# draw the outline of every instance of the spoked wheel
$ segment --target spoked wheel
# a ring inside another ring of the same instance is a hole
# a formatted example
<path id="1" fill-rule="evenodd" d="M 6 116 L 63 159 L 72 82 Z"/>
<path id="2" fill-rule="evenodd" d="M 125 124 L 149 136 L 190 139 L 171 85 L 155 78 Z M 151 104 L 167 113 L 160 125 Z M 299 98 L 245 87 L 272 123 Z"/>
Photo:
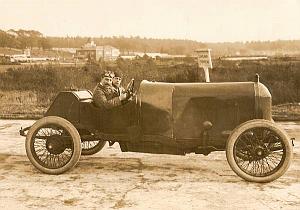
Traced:
<path id="1" fill-rule="evenodd" d="M 53 116 L 49 116 L 41 119 L 36 122 L 29 130 L 26 137 L 26 141 L 25 146 L 27 155 L 32 164 L 38 169 L 43 172 L 49 174 L 60 174 L 65 172 L 75 166 L 78 161 L 80 157 L 81 151 L 81 145 L 80 138 L 79 134 L 74 126 L 68 121 L 62 118 Z"/>
<path id="2" fill-rule="evenodd" d="M 107 141 L 102 140 L 98 140 L 96 139 L 93 141 L 87 141 L 84 136 L 92 136 L 92 134 L 89 130 L 83 129 L 79 129 L 78 131 L 81 137 L 81 145 L 82 149 L 81 154 L 84 155 L 92 155 L 98 152 L 105 146 L 106 142 Z"/>
<path id="3" fill-rule="evenodd" d="M 292 156 L 292 147 L 286 132 L 270 121 L 264 120 L 253 120 L 242 124 L 233 131 L 227 142 L 226 154 L 229 165 L 235 173 L 246 180 L 254 182 L 270 182 L 282 176 L 288 168 L 290 164 Z"/>
<path id="4" fill-rule="evenodd" d="M 106 141 L 101 140 L 98 140 L 94 141 L 82 141 L 82 150 L 81 154 L 84 155 L 92 155 L 97 153 L 98 152 L 105 146 L 106 142 Z"/>

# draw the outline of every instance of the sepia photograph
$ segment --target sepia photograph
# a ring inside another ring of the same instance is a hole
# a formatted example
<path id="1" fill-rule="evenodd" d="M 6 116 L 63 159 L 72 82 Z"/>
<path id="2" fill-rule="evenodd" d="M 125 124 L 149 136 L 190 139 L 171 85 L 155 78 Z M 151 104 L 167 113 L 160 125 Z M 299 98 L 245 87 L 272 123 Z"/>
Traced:
<path id="1" fill-rule="evenodd" d="M 171 210 L 231 210 L 235 209 L 250 210 L 300 210 L 300 0 L 210 0 L 55 0 L 0 0 L 0 209 L 38 209 Z"/>

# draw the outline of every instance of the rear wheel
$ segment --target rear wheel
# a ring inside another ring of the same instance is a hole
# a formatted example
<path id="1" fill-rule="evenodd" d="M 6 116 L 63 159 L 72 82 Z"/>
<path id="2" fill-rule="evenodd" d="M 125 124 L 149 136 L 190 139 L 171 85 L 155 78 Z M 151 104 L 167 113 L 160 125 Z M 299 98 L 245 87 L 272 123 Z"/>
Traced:
<path id="1" fill-rule="evenodd" d="M 27 155 L 32 164 L 39 170 L 45 173 L 50 174 L 59 174 L 63 173 L 67 171 L 76 165 L 80 157 L 81 153 L 81 143 L 79 134 L 75 127 L 68 121 L 62 118 L 54 116 L 49 116 L 41 119 L 34 123 L 27 133 L 25 145 Z"/>
<path id="2" fill-rule="evenodd" d="M 90 136 L 88 137 L 94 136 L 89 130 L 83 129 L 78 129 L 78 131 L 81 137 L 81 146 L 82 148 L 81 155 L 91 155 L 95 154 L 101 150 L 104 147 L 107 141 L 101 140 L 96 139 L 92 141 L 85 140 L 85 137 L 83 136 Z"/>
<path id="3" fill-rule="evenodd" d="M 240 125 L 234 130 L 227 141 L 226 152 L 227 159 L 230 166 L 235 173 L 247 181 L 256 182 L 269 182 L 278 178 L 284 174 L 289 167 L 292 157 L 292 147 L 286 132 L 276 125 L 276 124 L 266 120 L 251 120 Z"/>
<path id="4" fill-rule="evenodd" d="M 98 140 L 94 141 L 82 141 L 82 150 L 81 154 L 84 155 L 92 155 L 97 153 L 98 152 L 105 146 L 106 142 L 106 141 L 101 140 Z"/>

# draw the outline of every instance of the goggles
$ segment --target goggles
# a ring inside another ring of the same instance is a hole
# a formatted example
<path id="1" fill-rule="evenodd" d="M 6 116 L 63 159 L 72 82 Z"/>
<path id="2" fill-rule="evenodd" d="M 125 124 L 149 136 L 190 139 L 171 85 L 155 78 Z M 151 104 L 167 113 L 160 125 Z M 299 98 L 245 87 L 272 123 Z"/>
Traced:
<path id="1" fill-rule="evenodd" d="M 107 72 L 104 72 L 103 77 L 114 78 L 114 76 L 115 76 L 113 72 L 109 71 L 105 71 Z"/>

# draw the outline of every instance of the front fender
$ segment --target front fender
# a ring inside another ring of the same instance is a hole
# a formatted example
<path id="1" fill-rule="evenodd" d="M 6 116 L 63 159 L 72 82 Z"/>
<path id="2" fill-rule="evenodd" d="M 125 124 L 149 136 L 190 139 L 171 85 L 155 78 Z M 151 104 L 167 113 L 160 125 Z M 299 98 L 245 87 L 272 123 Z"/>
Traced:
<path id="1" fill-rule="evenodd" d="M 19 134 L 22 136 L 26 137 L 27 135 L 27 131 L 32 127 L 30 126 L 28 127 L 23 128 L 21 127 L 20 131 L 19 129 Z"/>

